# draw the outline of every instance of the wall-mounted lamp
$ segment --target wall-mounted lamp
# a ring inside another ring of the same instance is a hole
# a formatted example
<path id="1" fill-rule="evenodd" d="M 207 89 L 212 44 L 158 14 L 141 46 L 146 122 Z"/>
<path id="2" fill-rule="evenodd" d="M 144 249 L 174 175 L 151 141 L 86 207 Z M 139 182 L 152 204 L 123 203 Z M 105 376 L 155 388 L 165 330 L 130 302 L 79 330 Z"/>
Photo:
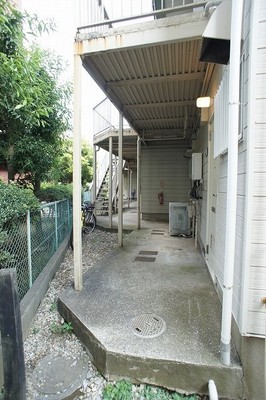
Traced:
<path id="1" fill-rule="evenodd" d="M 209 97 L 200 97 L 198 98 L 197 98 L 196 102 L 196 106 L 199 108 L 209 108 L 211 104 L 211 98 Z"/>

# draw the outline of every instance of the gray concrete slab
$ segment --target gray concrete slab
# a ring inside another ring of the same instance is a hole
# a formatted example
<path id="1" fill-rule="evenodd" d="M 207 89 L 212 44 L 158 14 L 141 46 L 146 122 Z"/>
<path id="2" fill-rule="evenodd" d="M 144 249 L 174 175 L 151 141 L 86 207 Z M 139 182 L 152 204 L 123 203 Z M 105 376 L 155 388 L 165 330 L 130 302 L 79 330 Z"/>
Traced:
<path id="1" fill-rule="evenodd" d="M 242 372 L 235 352 L 232 348 L 233 362 L 229 368 L 222 365 L 220 361 L 220 332 L 221 306 L 201 255 L 195 249 L 193 239 L 181 238 L 169 236 L 167 223 L 155 223 L 152 227 L 131 232 L 125 239 L 123 248 L 115 250 L 110 256 L 88 271 L 84 277 L 84 289 L 79 293 L 70 288 L 59 297 L 59 310 L 65 319 L 72 322 L 75 332 L 91 353 L 94 363 L 107 378 L 129 378 L 134 381 L 151 383 L 188 393 L 207 393 L 207 384 L 209 379 L 214 379 L 220 396 L 229 399 L 243 399 Z M 141 337 L 131 328 L 135 318 L 145 314 L 158 316 L 165 322 L 165 331 L 154 337 Z M 148 261 L 142 258 L 153 257 L 154 261 Z M 142 254 L 156 251 L 156 255 Z M 135 260 L 141 255 L 142 261 Z"/>

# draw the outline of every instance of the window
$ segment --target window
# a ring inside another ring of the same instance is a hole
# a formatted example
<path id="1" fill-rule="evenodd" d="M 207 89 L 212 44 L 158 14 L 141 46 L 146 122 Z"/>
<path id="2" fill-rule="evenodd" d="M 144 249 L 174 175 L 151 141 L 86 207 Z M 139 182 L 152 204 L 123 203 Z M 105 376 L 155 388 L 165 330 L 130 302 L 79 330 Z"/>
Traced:
<path id="1" fill-rule="evenodd" d="M 228 65 L 224 71 L 223 77 L 214 99 L 214 158 L 228 151 L 228 128 L 229 106 L 229 67 Z M 241 57 L 240 64 L 239 106 L 239 125 L 238 140 L 242 140 L 244 131 L 247 125 L 247 86 L 246 65 L 247 65 L 245 52 L 243 52 Z"/>
<path id="2" fill-rule="evenodd" d="M 222 154 L 227 151 L 228 145 L 228 119 L 229 97 L 229 69 L 227 65 L 221 82 L 215 97 L 214 98 L 214 158 Z"/>

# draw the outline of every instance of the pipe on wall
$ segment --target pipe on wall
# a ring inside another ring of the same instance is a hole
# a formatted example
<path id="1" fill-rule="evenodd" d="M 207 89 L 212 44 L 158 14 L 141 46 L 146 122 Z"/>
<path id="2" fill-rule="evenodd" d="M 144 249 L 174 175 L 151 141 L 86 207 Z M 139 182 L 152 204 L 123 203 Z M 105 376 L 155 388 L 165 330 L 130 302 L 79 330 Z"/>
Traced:
<path id="1" fill-rule="evenodd" d="M 231 20 L 230 58 L 229 73 L 229 106 L 228 129 L 228 161 L 227 184 L 226 224 L 225 243 L 224 273 L 223 286 L 222 324 L 221 333 L 221 362 L 226 365 L 230 365 L 231 361 L 231 324 L 232 312 L 233 294 L 235 251 L 236 217 L 237 197 L 238 151 L 239 106 L 240 63 L 241 36 L 242 28 L 243 0 L 232 1 Z"/>
<path id="2" fill-rule="evenodd" d="M 218 395 L 215 383 L 213 380 L 209 380 L 208 385 L 209 395 L 209 399 L 212 400 L 218 400 Z"/>

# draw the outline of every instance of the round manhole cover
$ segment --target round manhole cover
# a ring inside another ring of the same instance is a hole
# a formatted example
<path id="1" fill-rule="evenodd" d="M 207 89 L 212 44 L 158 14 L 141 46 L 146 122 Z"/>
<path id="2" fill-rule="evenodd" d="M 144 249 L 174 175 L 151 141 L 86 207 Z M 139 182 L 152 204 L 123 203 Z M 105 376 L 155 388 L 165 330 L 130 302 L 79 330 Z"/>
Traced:
<path id="1" fill-rule="evenodd" d="M 32 381 L 33 385 L 37 391 L 51 399 L 55 396 L 59 400 L 59 394 L 64 395 L 66 399 L 66 395 L 72 394 L 81 386 L 83 381 L 87 374 L 88 368 L 83 360 L 49 354 L 42 359 L 36 366 L 32 376 Z"/>
<path id="2" fill-rule="evenodd" d="M 166 328 L 166 324 L 164 320 L 160 317 L 156 315 L 152 314 L 144 314 L 137 317 L 132 321 L 131 326 L 132 329 L 134 333 L 135 334 L 140 337 L 145 338 L 151 338 L 156 337 L 162 334 Z"/>

